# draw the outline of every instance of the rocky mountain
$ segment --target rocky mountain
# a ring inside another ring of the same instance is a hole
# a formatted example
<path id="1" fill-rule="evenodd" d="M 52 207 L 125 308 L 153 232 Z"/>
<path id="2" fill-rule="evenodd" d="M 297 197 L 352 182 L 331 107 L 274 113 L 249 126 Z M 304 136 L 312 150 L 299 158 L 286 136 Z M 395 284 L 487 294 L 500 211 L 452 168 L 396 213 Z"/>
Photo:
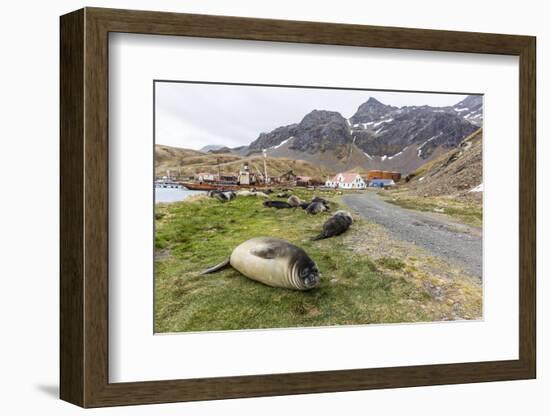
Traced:
<path id="1" fill-rule="evenodd" d="M 295 151 L 309 153 L 309 154 L 322 153 L 329 151 L 339 154 L 342 150 L 351 140 L 351 131 L 345 118 L 337 112 L 313 110 L 303 118 L 299 124 L 294 124 L 276 129 L 269 133 L 262 133 L 259 138 L 250 144 L 249 148 L 249 152 L 261 151 L 262 149 L 277 150 L 286 144 L 291 141 L 290 148 Z"/>
<path id="2" fill-rule="evenodd" d="M 461 114 L 465 119 L 474 124 L 478 126 L 482 126 L 483 118 L 483 97 L 480 95 L 471 95 L 466 98 L 452 107 L 454 111 Z"/>
<path id="3" fill-rule="evenodd" d="M 482 96 L 472 95 L 451 107 L 407 106 L 399 108 L 387 105 L 371 97 L 357 109 L 356 113 L 347 120 L 338 112 L 319 110 L 314 110 L 308 114 L 298 123 L 280 127 L 268 133 L 263 133 L 245 149 L 240 149 L 239 154 L 249 154 L 260 153 L 265 149 L 269 156 L 305 160 L 326 166 L 333 170 L 367 169 L 381 169 L 396 170 L 406 173 L 411 172 L 428 161 L 458 146 L 461 141 L 479 128 L 483 119 L 483 103 Z"/>
<path id="4" fill-rule="evenodd" d="M 371 96 L 367 101 L 359 106 L 356 112 L 349 120 L 351 124 L 361 124 L 373 122 L 380 119 L 391 112 L 396 110 L 399 108 L 383 104 Z"/>
<path id="5" fill-rule="evenodd" d="M 360 125 L 352 125 L 352 132 L 357 146 L 370 156 L 379 156 L 390 161 L 410 147 L 416 147 L 416 156 L 421 161 L 430 158 L 439 147 L 451 148 L 456 147 L 463 138 L 477 130 L 477 127 L 459 115 L 427 106 L 420 107 L 405 107 L 391 112 L 381 120 Z"/>
<path id="6" fill-rule="evenodd" d="M 282 144 L 295 136 L 298 124 L 292 124 L 285 126 L 279 127 L 268 133 L 264 132 L 260 134 L 258 138 L 254 141 L 246 148 L 240 150 L 244 150 L 249 153 L 260 152 L 264 149 L 276 148 Z"/>

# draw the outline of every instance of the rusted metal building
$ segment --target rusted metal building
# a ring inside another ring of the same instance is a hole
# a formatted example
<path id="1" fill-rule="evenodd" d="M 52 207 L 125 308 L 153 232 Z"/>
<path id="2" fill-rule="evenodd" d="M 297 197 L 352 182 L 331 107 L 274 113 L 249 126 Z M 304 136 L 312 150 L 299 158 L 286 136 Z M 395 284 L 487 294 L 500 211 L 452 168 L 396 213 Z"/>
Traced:
<path id="1" fill-rule="evenodd" d="M 370 181 L 378 179 L 391 179 L 396 182 L 400 180 L 401 178 L 401 173 L 396 171 L 373 170 L 372 170 L 371 170 L 367 172 L 367 180 Z"/>

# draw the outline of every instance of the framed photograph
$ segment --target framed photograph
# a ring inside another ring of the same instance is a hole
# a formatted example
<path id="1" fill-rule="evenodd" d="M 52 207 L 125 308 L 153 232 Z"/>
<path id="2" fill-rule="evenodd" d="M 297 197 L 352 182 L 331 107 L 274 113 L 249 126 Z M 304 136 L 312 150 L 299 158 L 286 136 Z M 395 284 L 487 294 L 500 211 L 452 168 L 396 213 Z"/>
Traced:
<path id="1" fill-rule="evenodd" d="M 83 407 L 92 407 L 526 379 L 536 377 L 535 288 L 536 209 L 535 140 L 535 37 L 91 8 L 61 16 L 61 211 L 60 398 Z"/>

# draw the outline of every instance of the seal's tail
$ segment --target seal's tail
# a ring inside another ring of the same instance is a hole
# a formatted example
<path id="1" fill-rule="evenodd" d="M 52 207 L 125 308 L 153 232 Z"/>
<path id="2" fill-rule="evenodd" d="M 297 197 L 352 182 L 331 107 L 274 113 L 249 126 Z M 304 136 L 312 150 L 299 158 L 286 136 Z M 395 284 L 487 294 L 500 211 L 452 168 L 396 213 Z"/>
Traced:
<path id="1" fill-rule="evenodd" d="M 328 237 L 323 233 L 325 232 L 322 232 L 322 233 L 312 238 L 311 237 L 311 241 L 314 241 L 324 239 Z"/>
<path id="2" fill-rule="evenodd" d="M 203 275 L 217 272 L 225 268 L 230 265 L 230 260 L 228 257 L 227 259 L 220 263 L 207 269 L 200 273 L 200 275 Z"/>

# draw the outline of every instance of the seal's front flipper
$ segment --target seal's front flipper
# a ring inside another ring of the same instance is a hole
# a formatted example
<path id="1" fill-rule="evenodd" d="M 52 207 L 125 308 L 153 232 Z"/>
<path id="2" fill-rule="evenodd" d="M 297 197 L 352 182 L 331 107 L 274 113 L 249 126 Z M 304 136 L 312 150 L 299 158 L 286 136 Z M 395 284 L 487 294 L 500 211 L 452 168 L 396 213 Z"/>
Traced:
<path id="1" fill-rule="evenodd" d="M 203 275 L 217 272 L 229 266 L 230 264 L 230 259 L 228 258 L 219 264 L 209 268 L 203 271 L 200 275 Z"/>

